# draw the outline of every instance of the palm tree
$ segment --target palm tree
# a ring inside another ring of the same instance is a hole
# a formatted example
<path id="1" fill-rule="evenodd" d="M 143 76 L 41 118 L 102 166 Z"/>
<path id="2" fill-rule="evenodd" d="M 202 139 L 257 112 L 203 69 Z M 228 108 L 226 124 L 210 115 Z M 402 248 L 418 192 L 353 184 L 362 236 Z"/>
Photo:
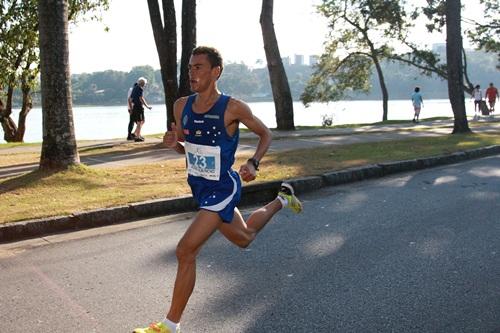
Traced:
<path id="1" fill-rule="evenodd" d="M 65 169 L 80 162 L 75 138 L 72 107 L 71 82 L 69 67 L 68 34 L 68 0 L 40 0 L 38 4 L 39 26 L 39 35 L 41 86 L 42 100 L 43 139 L 40 163 L 40 170 Z"/>

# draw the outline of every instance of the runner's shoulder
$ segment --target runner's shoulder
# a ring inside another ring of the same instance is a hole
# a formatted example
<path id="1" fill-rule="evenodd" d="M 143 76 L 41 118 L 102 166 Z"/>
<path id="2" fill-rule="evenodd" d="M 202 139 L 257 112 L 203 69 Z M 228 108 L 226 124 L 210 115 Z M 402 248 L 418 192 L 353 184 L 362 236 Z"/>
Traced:
<path id="1" fill-rule="evenodd" d="M 239 99 L 232 97 L 230 97 L 230 99 L 228 103 L 227 109 L 229 112 L 237 114 L 242 113 L 250 112 L 251 114 L 251 110 L 247 103 Z"/>

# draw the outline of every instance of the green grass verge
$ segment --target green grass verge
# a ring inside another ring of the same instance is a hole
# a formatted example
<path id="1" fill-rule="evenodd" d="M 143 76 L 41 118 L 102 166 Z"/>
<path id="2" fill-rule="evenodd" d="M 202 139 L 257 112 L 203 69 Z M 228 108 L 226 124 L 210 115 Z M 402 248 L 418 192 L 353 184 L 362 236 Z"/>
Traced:
<path id="1" fill-rule="evenodd" d="M 161 162 L 120 168 L 96 169 L 83 166 L 75 167 L 63 172 L 53 173 L 32 172 L 24 175 L 0 180 L 0 223 L 69 214 L 74 212 L 107 207 L 151 199 L 170 197 L 189 194 L 189 189 L 185 180 L 185 163 L 183 158 Z M 333 145 L 310 149 L 271 153 L 264 158 L 257 181 L 279 180 L 320 174 L 325 172 L 363 165 L 388 161 L 411 159 L 453 152 L 496 144 L 500 144 L 500 133 L 494 134 L 463 134 L 421 138 L 412 138 L 405 140 L 385 142 L 354 144 L 341 146 Z M 235 165 L 237 169 L 249 156 L 239 155 Z M 149 149 L 155 149 L 153 145 Z"/>

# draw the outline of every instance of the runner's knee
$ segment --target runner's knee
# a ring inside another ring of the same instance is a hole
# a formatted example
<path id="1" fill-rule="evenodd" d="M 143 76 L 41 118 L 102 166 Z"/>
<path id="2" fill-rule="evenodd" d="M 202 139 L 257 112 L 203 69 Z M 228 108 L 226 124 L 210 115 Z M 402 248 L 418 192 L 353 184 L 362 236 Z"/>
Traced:
<path id="1" fill-rule="evenodd" d="M 198 251 L 194 248 L 193 248 L 182 242 L 179 242 L 176 249 L 176 256 L 178 261 L 181 262 L 187 262 L 187 263 L 195 261 L 197 254 Z"/>
<path id="2" fill-rule="evenodd" d="M 256 235 L 254 232 L 245 232 L 240 238 L 232 242 L 236 245 L 241 248 L 247 248 L 252 242 L 255 239 Z"/>

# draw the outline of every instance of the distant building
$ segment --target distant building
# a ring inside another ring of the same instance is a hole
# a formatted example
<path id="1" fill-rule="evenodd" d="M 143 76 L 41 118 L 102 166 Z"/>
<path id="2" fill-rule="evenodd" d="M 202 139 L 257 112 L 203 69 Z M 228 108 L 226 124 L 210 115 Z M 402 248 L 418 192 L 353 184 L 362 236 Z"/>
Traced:
<path id="1" fill-rule="evenodd" d="M 286 56 L 288 57 L 282 57 L 282 62 L 284 66 L 288 65 L 288 67 L 291 63 L 290 57 Z"/>
<path id="2" fill-rule="evenodd" d="M 302 55 L 295 54 L 294 59 L 294 64 L 297 65 L 304 65 L 304 56 Z"/>
<path id="3" fill-rule="evenodd" d="M 315 55 L 310 55 L 309 58 L 309 65 L 312 66 L 316 65 L 317 64 L 319 60 L 319 56 Z"/>

